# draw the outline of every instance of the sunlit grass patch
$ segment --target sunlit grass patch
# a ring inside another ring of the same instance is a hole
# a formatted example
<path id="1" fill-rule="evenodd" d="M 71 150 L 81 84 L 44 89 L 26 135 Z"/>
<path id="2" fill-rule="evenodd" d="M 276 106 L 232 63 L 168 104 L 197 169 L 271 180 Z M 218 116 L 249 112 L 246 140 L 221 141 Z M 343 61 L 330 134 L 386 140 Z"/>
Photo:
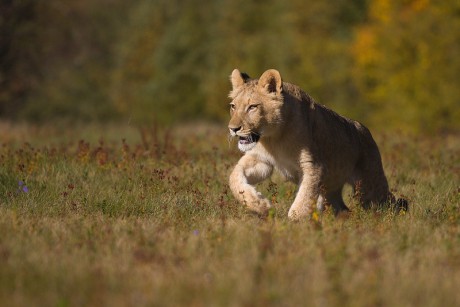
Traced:
<path id="1" fill-rule="evenodd" d="M 409 212 L 400 215 L 384 210 L 365 210 L 355 203 L 350 188 L 344 191 L 345 201 L 352 211 L 347 217 L 335 218 L 330 209 L 300 223 L 288 222 L 287 213 L 295 195 L 296 187 L 276 176 L 258 187 L 275 205 L 266 220 L 248 212 L 233 199 L 227 186 L 228 175 L 241 153 L 227 142 L 225 131 L 211 125 L 202 125 L 196 130 L 180 127 L 167 132 L 148 129 L 130 137 L 117 139 L 109 129 L 110 138 L 97 128 L 89 126 L 82 134 L 91 135 L 91 139 L 78 136 L 63 137 L 67 131 L 53 131 L 46 140 L 33 138 L 41 130 L 20 130 L 24 138 L 8 137 L 0 149 L 0 300 L 6 305 L 250 305 L 328 305 L 332 306 L 381 305 L 457 305 L 460 299 L 457 289 L 460 279 L 460 217 L 459 162 L 460 142 L 459 137 L 415 139 L 408 136 L 377 137 L 381 150 L 385 169 L 395 194 L 405 196 L 410 202 Z"/>

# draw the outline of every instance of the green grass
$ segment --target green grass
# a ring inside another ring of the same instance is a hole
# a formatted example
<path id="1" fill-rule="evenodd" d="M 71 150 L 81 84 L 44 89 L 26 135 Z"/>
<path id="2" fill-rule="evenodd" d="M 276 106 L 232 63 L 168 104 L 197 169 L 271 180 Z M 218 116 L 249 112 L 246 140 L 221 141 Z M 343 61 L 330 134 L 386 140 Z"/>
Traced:
<path id="1" fill-rule="evenodd" d="M 96 126 L 61 129 L 49 127 L 18 126 L 2 123 L 0 147 L 0 301 L 3 306 L 261 306 L 454 306 L 460 304 L 460 152 L 459 134 L 416 138 L 392 133 L 375 135 L 382 154 L 387 175 L 395 194 L 410 199 L 410 211 L 401 217 L 388 212 L 365 211 L 354 204 L 348 188 L 344 194 L 353 212 L 348 219 L 335 219 L 328 210 L 315 222 L 290 223 L 286 217 L 296 187 L 275 176 L 272 181 L 260 185 L 259 189 L 276 203 L 276 212 L 264 221 L 250 214 L 233 199 L 227 185 L 228 174 L 240 156 L 234 144 L 228 142 L 225 127 L 202 124 L 183 126 L 167 131 L 153 128 L 140 131 L 128 126 Z"/>

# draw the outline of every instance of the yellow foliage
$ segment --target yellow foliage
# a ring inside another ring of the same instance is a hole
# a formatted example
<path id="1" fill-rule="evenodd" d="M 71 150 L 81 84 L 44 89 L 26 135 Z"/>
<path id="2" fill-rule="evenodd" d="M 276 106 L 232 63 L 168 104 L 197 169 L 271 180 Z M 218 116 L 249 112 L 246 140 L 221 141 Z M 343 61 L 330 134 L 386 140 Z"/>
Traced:
<path id="1" fill-rule="evenodd" d="M 376 46 L 376 36 L 375 32 L 373 28 L 369 26 L 365 26 L 357 30 L 354 42 L 351 47 L 352 52 L 358 65 L 365 66 L 373 63 L 379 60 L 380 56 L 379 52 Z"/>
<path id="2" fill-rule="evenodd" d="M 314 211 L 311 216 L 311 219 L 316 222 L 319 222 L 319 214 L 315 211 Z"/>
<path id="3" fill-rule="evenodd" d="M 385 129 L 390 126 L 396 126 L 400 129 L 414 131 L 432 131 L 457 127 L 459 112 L 457 98 L 460 93 L 456 84 L 460 65 L 458 58 L 460 23 L 455 16 L 455 4 L 450 1 L 435 3 L 428 0 L 410 0 L 406 1 L 386 0 L 374 0 L 369 3 L 369 20 L 355 29 L 354 38 L 350 51 L 355 65 L 352 70 L 354 81 L 362 97 L 370 107 L 367 119 L 374 125 Z"/>
<path id="4" fill-rule="evenodd" d="M 430 5 L 430 1 L 428 0 L 414 0 L 416 1 L 412 1 L 411 6 L 412 10 L 416 11 L 420 11 L 426 8 Z"/>
<path id="5" fill-rule="evenodd" d="M 392 17 L 393 5 L 393 1 L 391 0 L 377 0 L 371 2 L 370 11 L 370 16 L 374 19 L 380 22 L 384 23 L 388 23 Z"/>

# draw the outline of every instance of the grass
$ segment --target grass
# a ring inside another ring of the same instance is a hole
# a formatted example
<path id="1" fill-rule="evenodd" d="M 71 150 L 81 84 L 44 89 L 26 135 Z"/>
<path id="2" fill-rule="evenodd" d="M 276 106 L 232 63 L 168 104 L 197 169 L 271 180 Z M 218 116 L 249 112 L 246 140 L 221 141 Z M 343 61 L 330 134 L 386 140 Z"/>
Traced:
<path id="1" fill-rule="evenodd" d="M 276 203 L 276 212 L 265 221 L 249 213 L 230 196 L 227 184 L 228 175 L 240 155 L 234 144 L 228 143 L 224 126 L 201 124 L 183 126 L 168 130 L 154 128 L 139 130 L 126 126 L 93 126 L 62 129 L 1 123 L 0 156 L 0 300 L 4 306 L 276 306 L 457 306 L 460 302 L 460 150 L 460 134 L 425 137 L 408 137 L 397 133 L 377 134 L 388 178 L 397 195 L 403 195 L 410 200 L 410 211 L 401 217 L 388 212 L 364 211 L 353 203 L 349 189 L 344 192 L 353 213 L 348 219 L 335 219 L 328 210 L 315 221 L 289 223 L 287 213 L 296 188 L 275 176 L 272 181 L 260 185 L 259 189 Z"/>

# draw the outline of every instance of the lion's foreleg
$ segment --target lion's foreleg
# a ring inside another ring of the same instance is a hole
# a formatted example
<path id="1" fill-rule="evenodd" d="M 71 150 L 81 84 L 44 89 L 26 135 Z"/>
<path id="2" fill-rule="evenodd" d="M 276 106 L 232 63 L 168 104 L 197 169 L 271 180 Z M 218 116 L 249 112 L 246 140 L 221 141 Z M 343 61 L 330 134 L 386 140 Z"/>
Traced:
<path id="1" fill-rule="evenodd" d="M 292 220 L 299 220 L 310 216 L 317 207 L 321 210 L 323 199 L 320 195 L 320 177 L 318 171 L 312 168 L 306 168 L 302 177 L 297 194 L 293 203 L 290 208 L 288 213 L 288 217 Z"/>
<path id="2" fill-rule="evenodd" d="M 263 215 L 266 214 L 271 205 L 269 200 L 264 197 L 255 189 L 254 185 L 266 179 L 272 174 L 273 166 L 263 161 L 261 161 L 254 156 L 250 155 L 244 155 L 239 161 L 232 172 L 229 179 L 230 189 L 239 202 L 243 203 L 251 210 Z"/>

